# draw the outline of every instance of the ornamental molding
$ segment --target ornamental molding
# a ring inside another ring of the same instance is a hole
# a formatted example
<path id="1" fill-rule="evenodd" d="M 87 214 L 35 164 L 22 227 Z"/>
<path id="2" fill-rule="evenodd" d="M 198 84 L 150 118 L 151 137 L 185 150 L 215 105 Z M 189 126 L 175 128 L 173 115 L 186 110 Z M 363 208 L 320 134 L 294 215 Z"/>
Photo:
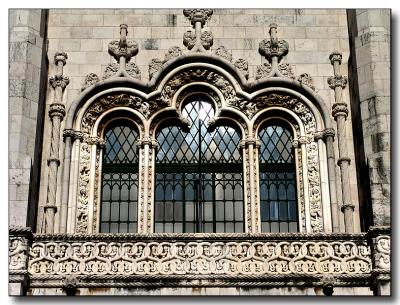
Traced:
<path id="1" fill-rule="evenodd" d="M 90 134 L 95 122 L 101 114 L 108 110 L 112 108 L 119 107 L 128 107 L 137 110 L 147 118 L 149 117 L 150 113 L 150 107 L 149 102 L 145 101 L 140 97 L 125 93 L 110 95 L 101 98 L 92 103 L 88 108 L 83 116 L 81 128 L 82 132 L 86 134 Z"/>
<path id="2" fill-rule="evenodd" d="M 346 118 L 348 115 L 348 107 L 346 103 L 334 103 L 332 107 L 332 115 L 336 120 L 338 116 L 343 116 Z"/>
<path id="3" fill-rule="evenodd" d="M 65 116 L 66 112 L 65 111 L 65 105 L 60 103 L 51 103 L 49 107 L 49 114 L 50 118 L 56 117 L 54 116 L 60 117 L 61 121 Z"/>

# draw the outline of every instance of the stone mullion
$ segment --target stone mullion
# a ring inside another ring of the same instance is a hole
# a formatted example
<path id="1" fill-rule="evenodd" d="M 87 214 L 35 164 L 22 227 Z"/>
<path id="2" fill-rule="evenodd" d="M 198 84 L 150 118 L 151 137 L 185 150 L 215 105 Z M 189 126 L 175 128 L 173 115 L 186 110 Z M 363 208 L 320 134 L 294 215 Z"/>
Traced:
<path id="1" fill-rule="evenodd" d="M 57 182 L 58 168 L 60 164 L 59 155 L 60 134 L 61 122 L 65 115 L 65 107 L 62 103 L 63 91 L 69 82 L 68 78 L 63 76 L 63 67 L 66 63 L 67 55 L 63 53 L 56 52 L 54 61 L 57 66 L 57 74 L 53 77 L 50 78 L 50 83 L 54 90 L 54 101 L 50 106 L 49 115 L 51 119 L 51 137 L 50 156 L 48 160 L 49 171 L 48 178 L 47 200 L 44 209 L 44 233 L 54 233 L 54 217 L 57 210 L 56 203 Z"/>
<path id="2" fill-rule="evenodd" d="M 342 58 L 342 54 L 334 52 L 330 56 L 331 63 L 333 66 L 334 76 L 329 78 L 328 81 L 329 87 L 335 91 L 335 103 L 332 107 L 332 114 L 337 123 L 338 146 L 339 156 L 338 164 L 340 168 L 341 178 L 342 200 L 342 210 L 344 214 L 345 230 L 347 232 L 354 232 L 354 221 L 353 219 L 354 205 L 351 204 L 350 187 L 349 172 L 350 158 L 348 157 L 348 153 L 346 139 L 346 119 L 348 115 L 348 109 L 347 104 L 343 102 L 342 90 L 346 87 L 347 79 L 340 74 L 340 66 Z"/>
<path id="3" fill-rule="evenodd" d="M 254 145 L 253 152 L 253 165 L 254 171 L 253 175 L 254 183 L 254 201 L 253 205 L 254 211 L 254 216 L 255 218 L 253 232 L 256 233 L 261 233 L 261 224 L 260 203 L 260 189 L 259 176 L 260 178 L 259 169 L 259 152 L 260 144 L 259 140 L 257 140 Z"/>

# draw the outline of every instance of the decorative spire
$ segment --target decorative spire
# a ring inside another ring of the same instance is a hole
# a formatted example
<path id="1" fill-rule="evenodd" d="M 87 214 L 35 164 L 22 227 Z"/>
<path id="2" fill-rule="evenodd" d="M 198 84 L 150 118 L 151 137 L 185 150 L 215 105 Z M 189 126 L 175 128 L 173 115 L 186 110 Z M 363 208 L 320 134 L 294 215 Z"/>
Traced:
<path id="1" fill-rule="evenodd" d="M 190 50 L 195 52 L 197 51 L 199 52 L 207 50 L 213 45 L 213 34 L 209 31 L 202 31 L 206 21 L 210 18 L 214 11 L 210 9 L 184 9 L 183 14 L 188 18 L 192 25 L 195 30 L 194 32 L 190 30 L 184 33 L 183 40 L 183 44 Z"/>

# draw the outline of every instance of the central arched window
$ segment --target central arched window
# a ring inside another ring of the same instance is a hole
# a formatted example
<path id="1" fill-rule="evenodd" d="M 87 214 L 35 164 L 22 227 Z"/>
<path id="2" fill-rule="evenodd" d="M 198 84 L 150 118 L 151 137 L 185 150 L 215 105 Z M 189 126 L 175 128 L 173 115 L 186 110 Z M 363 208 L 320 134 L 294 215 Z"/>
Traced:
<path id="1" fill-rule="evenodd" d="M 132 123 L 127 120 L 117 120 L 109 125 L 105 131 L 105 149 L 103 153 L 102 172 L 102 189 L 100 219 L 100 232 L 109 233 L 137 233 L 137 227 L 138 184 L 138 157 L 136 143 L 138 139 L 138 134 Z"/>
<path id="2" fill-rule="evenodd" d="M 281 121 L 276 122 L 272 121 L 259 131 L 260 147 L 259 163 L 260 187 L 261 232 L 298 232 L 298 223 L 296 193 L 296 183 L 295 160 L 292 145 L 293 136 L 288 125 Z"/>
<path id="3" fill-rule="evenodd" d="M 191 98 L 182 111 L 182 115 L 187 118 L 191 125 L 188 133 L 175 126 L 169 126 L 161 129 L 157 135 L 159 146 L 156 162 L 154 232 L 244 232 L 243 212 L 244 208 L 243 197 L 242 157 L 239 149 L 240 135 L 234 128 L 224 126 L 218 127 L 212 132 L 208 131 L 206 124 L 209 118 L 214 117 L 214 109 L 204 96 L 199 96 Z"/>

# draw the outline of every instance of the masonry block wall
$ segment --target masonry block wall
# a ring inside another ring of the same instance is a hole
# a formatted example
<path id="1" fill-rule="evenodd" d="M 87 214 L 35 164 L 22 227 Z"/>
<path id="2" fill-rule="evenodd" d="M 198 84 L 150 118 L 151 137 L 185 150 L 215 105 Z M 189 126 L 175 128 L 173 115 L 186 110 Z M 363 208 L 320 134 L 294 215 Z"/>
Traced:
<path id="1" fill-rule="evenodd" d="M 156 58 L 163 59 L 166 51 L 173 46 L 178 46 L 184 49 L 182 35 L 191 28 L 190 22 L 184 16 L 181 9 L 49 9 L 48 38 L 49 76 L 55 75 L 55 66 L 51 61 L 56 51 L 65 51 L 69 56 L 63 73 L 71 79 L 64 96 L 67 110 L 72 101 L 80 94 L 85 76 L 89 73 L 95 73 L 101 77 L 104 73 L 106 65 L 115 61 L 108 53 L 108 42 L 120 38 L 119 25 L 123 23 L 128 24 L 128 39 L 138 41 L 139 52 L 134 60 L 141 70 L 142 80 L 148 81 L 148 66 L 151 59 Z M 261 40 L 269 37 L 269 25 L 274 22 L 278 24 L 278 37 L 289 42 L 289 54 L 284 61 L 292 65 L 295 76 L 305 72 L 312 76 L 317 93 L 324 99 L 330 109 L 334 101 L 334 95 L 327 83 L 327 78 L 333 75 L 332 65 L 329 60 L 329 54 L 336 49 L 343 53 L 342 75 L 348 74 L 346 65 L 349 53 L 348 27 L 346 10 L 314 9 L 214 9 L 214 13 L 204 28 L 214 34 L 214 42 L 211 51 L 223 45 L 230 51 L 234 59 L 243 58 L 249 62 L 249 81 L 255 80 L 256 66 L 266 61 L 258 52 L 258 45 Z M 351 199 L 355 207 L 355 230 L 359 232 L 358 198 L 355 166 L 353 161 L 351 165 Z M 39 204 L 43 205 L 46 199 L 47 171 L 43 157 L 40 197 Z M 354 160 L 353 140 L 350 115 L 347 121 L 347 135 L 350 158 Z M 44 134 L 43 153 L 48 155 L 50 134 Z M 50 119 L 46 115 L 45 132 L 50 133 Z M 47 107 L 51 102 L 52 91 L 48 89 Z M 349 101 L 348 87 L 344 91 L 344 101 Z M 341 203 L 341 195 L 338 191 L 338 199 Z M 39 219 L 38 229 L 41 223 Z M 60 198 L 58 194 L 58 205 Z"/>
<path id="2" fill-rule="evenodd" d="M 40 84 L 42 64 L 43 39 L 42 22 L 42 9 L 19 9 L 9 11 L 9 209 L 9 225 L 26 226 L 28 217 L 27 212 L 29 194 L 33 166 L 35 162 L 35 146 L 38 116 L 40 109 L 39 103 L 40 99 Z"/>

